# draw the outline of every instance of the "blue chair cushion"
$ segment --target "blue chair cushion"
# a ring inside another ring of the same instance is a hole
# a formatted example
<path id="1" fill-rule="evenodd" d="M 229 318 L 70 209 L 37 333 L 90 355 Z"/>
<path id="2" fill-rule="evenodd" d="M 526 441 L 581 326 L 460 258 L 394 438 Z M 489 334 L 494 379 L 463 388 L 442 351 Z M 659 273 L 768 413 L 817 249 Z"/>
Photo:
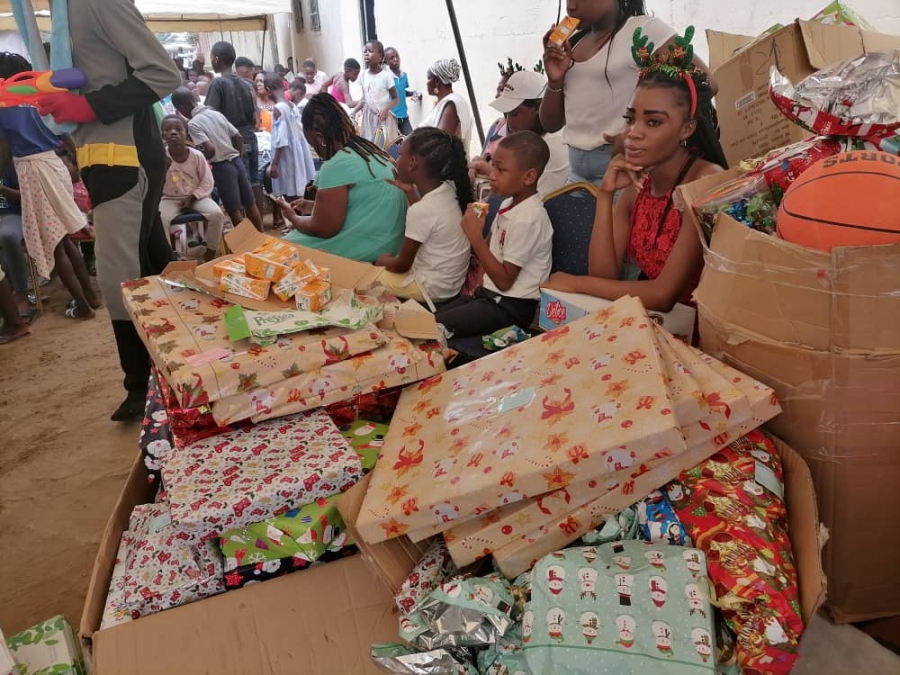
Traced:
<path id="1" fill-rule="evenodd" d="M 201 222 L 205 220 L 201 213 L 189 211 L 180 214 L 173 218 L 171 222 L 172 225 L 178 225 L 197 222 Z"/>
<path id="2" fill-rule="evenodd" d="M 487 197 L 488 210 L 483 231 L 483 235 L 486 239 L 491 231 L 492 225 L 505 198 L 497 196 L 493 192 Z"/>
<path id="3" fill-rule="evenodd" d="M 588 255 L 596 207 L 596 198 L 586 190 L 578 188 L 547 200 L 544 204 L 554 229 L 553 240 L 552 271 L 585 276 L 588 272 Z"/>

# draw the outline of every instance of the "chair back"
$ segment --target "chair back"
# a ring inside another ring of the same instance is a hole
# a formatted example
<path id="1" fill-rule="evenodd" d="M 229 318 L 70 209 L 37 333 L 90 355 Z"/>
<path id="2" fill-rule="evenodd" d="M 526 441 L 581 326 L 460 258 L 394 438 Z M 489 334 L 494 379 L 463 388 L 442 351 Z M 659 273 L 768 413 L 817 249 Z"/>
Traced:
<path id="1" fill-rule="evenodd" d="M 593 184 L 582 182 L 565 186 L 544 198 L 544 204 L 554 229 L 553 238 L 552 271 L 585 276 L 588 272 L 588 255 L 596 208 L 596 189 Z"/>
<path id="2" fill-rule="evenodd" d="M 376 131 L 374 137 L 373 142 L 378 148 L 385 149 L 387 141 L 385 127 L 379 126 Z"/>
<path id="3" fill-rule="evenodd" d="M 405 136 L 399 136 L 392 141 L 387 145 L 386 151 L 390 157 L 394 160 L 398 159 L 400 155 L 400 151 L 403 141 L 405 140 Z"/>
<path id="4" fill-rule="evenodd" d="M 500 197 L 491 192 L 487 198 L 488 210 L 483 231 L 483 236 L 486 238 L 490 234 L 493 223 L 505 198 Z"/>

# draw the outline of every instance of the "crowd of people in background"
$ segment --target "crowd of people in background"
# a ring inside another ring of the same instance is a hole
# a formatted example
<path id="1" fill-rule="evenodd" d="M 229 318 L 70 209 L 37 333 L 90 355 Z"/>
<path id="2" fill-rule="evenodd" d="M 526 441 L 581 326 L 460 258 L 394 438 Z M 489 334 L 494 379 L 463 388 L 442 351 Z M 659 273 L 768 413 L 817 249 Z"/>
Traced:
<path id="1" fill-rule="evenodd" d="M 534 70 L 504 62 L 491 106 L 498 113 L 479 152 L 470 152 L 475 124 L 470 102 L 454 89 L 462 75 L 456 59 L 441 59 L 421 69 L 434 104 L 414 130 L 408 104 L 422 100 L 402 66 L 399 50 L 372 39 L 362 47 L 362 61 L 347 57 L 341 70 L 329 76 L 308 58 L 295 71 L 293 59 L 266 72 L 223 41 L 210 49 L 210 74 L 201 60 L 182 72 L 183 83 L 166 102 L 170 114 L 161 120 L 169 167 L 160 212 L 166 226 L 185 211 L 198 212 L 206 228 L 195 254 L 208 261 L 220 250 L 225 213 L 233 225 L 246 217 L 261 231 L 268 207 L 288 240 L 386 268 L 381 281 L 395 294 L 428 303 L 449 336 L 483 335 L 510 325 L 528 325 L 535 313 L 541 286 L 615 299 L 625 294 L 639 296 L 648 308 L 665 311 L 690 297 L 702 267 L 700 244 L 671 203 L 676 186 L 725 168 L 712 101 L 716 86 L 700 60 L 661 67 L 636 62 L 631 38 L 639 28 L 663 62 L 677 32 L 646 12 L 642 0 L 581 0 L 570 4 L 569 14 L 580 20 L 579 29 L 561 45 L 544 38 L 542 58 Z M 74 299 L 70 315 L 88 319 L 99 304 L 69 236 L 84 227 L 84 214 L 62 201 L 37 206 L 29 200 L 29 183 L 39 180 L 63 182 L 65 168 L 54 151 L 60 140 L 39 129 L 40 119 L 23 109 L 17 119 L 0 109 L 0 133 L 12 151 L 19 177 L 8 173 L 0 190 L 0 260 L 9 271 L 19 308 L 26 310 L 22 266 L 9 259 L 16 206 L 21 199 L 21 225 L 29 253 L 45 277 L 55 268 Z M 597 191 L 597 205 L 586 276 L 551 275 L 553 230 L 542 201 L 568 184 L 587 182 Z M 489 193 L 503 201 L 489 229 L 478 195 Z"/>

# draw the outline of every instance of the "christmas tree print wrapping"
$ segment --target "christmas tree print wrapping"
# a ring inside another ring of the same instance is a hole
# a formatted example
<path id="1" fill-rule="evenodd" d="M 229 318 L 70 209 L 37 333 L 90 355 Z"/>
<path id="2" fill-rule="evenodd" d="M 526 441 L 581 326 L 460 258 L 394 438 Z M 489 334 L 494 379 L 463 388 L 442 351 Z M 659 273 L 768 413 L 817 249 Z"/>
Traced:
<path id="1" fill-rule="evenodd" d="M 608 474 L 611 459 L 618 455 L 631 456 L 637 464 L 659 454 L 677 455 L 685 449 L 655 343 L 651 321 L 638 299 L 627 297 L 599 312 L 404 390 L 356 525 L 360 535 L 371 544 L 437 523 L 453 521 L 562 488 L 584 476 Z M 599 378 L 594 368 L 598 365 L 607 369 Z"/>
<path id="2" fill-rule="evenodd" d="M 531 598 L 522 620 L 523 649 L 528 666 L 533 673 L 567 673 L 571 675 L 640 675 L 664 672 L 668 675 L 702 675 L 716 672 L 713 645 L 713 613 L 708 597 L 705 555 L 699 550 L 638 541 L 622 541 L 594 547 L 590 546 L 557 551 L 541 559 L 532 573 Z"/>
<path id="3" fill-rule="evenodd" d="M 783 473 L 779 455 L 769 439 L 761 431 L 754 431 L 713 455 L 709 460 L 685 472 L 667 490 L 678 515 L 699 548 L 705 552 L 709 560 L 709 573 L 726 621 L 737 636 L 736 655 L 740 668 L 781 675 L 790 672 L 798 656 L 797 650 L 804 626 L 800 614 L 797 574 L 788 533 L 787 511 L 783 498 Z"/>
<path id="4" fill-rule="evenodd" d="M 247 526 L 283 513 L 299 504 L 307 504 L 345 491 L 362 477 L 362 469 L 359 458 L 324 411 L 318 410 L 265 422 L 255 426 L 198 441 L 168 455 L 162 463 L 162 476 L 174 526 L 195 541 L 210 539 L 226 531 Z"/>
<path id="5" fill-rule="evenodd" d="M 18 668 L 13 671 L 19 675 L 85 675 L 86 671 L 79 644 L 71 627 L 63 616 L 58 615 L 10 637 L 6 638 L 6 644 Z"/>
<path id="6" fill-rule="evenodd" d="M 385 343 L 371 351 L 354 355 L 344 351 L 332 353 L 333 362 L 316 369 L 297 373 L 268 385 L 258 385 L 212 403 L 212 413 L 217 423 L 222 425 L 248 419 L 258 422 L 380 392 L 386 389 L 405 386 L 445 371 L 446 367 L 441 353 L 427 345 L 417 345 L 396 333 L 387 330 L 380 333 Z"/>
<path id="7" fill-rule="evenodd" d="M 290 510 L 261 522 L 223 533 L 219 539 L 218 546 L 224 559 L 224 581 L 227 589 L 240 588 L 248 583 L 266 580 L 304 569 L 317 562 L 325 562 L 354 554 L 357 550 L 345 529 L 344 523 L 336 507 L 336 495 Z"/>
<path id="8" fill-rule="evenodd" d="M 386 342 L 386 336 L 372 325 L 361 329 L 328 328 L 281 336 L 271 345 L 263 347 L 229 340 L 223 316 L 230 303 L 186 288 L 177 283 L 157 276 L 126 282 L 122 290 L 125 304 L 156 365 L 174 390 L 178 404 L 185 409 L 208 405 L 227 397 L 274 385 L 284 380 L 377 348 Z"/>
<path id="9" fill-rule="evenodd" d="M 224 592 L 222 558 L 212 541 L 198 545 L 190 543 L 189 538 L 172 527 L 168 507 L 163 503 L 137 505 L 132 512 L 127 530 L 123 533 L 104 614 L 104 628 Z"/>

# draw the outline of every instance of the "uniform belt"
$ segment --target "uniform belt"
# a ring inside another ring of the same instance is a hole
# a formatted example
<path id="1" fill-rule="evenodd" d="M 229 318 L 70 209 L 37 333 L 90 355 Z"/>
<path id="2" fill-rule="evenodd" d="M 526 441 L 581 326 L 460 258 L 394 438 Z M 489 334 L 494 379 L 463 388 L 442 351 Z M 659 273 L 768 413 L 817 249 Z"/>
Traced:
<path id="1" fill-rule="evenodd" d="M 84 168 L 101 165 L 125 167 L 139 167 L 140 163 L 136 147 L 111 143 L 92 143 L 77 148 L 77 160 L 80 168 Z"/>

